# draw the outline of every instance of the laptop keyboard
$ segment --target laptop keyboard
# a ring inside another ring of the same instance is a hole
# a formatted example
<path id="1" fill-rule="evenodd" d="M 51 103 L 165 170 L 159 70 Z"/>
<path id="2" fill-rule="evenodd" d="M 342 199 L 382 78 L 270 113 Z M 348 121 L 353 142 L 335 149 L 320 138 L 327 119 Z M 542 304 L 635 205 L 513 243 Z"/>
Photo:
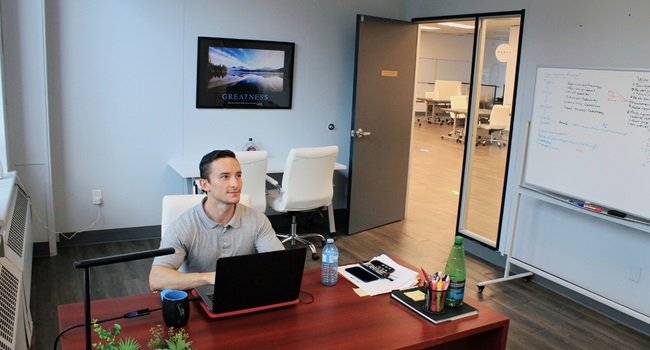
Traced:
<path id="1" fill-rule="evenodd" d="M 210 300 L 211 301 L 213 302 L 214 300 L 214 293 L 208 293 L 207 296 Z"/>

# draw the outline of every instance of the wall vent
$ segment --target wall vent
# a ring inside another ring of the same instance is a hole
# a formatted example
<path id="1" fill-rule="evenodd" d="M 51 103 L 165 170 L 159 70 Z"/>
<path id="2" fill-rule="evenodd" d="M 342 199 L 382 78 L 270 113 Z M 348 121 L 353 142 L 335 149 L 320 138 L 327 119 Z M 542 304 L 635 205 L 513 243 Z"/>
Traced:
<path id="1" fill-rule="evenodd" d="M 8 269 L 9 265 L 7 259 L 2 259 L 2 265 L 0 265 L 0 338 L 2 344 L 15 344 L 15 328 L 17 321 L 16 313 L 18 309 L 20 276 Z"/>
<path id="2" fill-rule="evenodd" d="M 7 237 L 7 247 L 13 251 L 18 257 L 22 258 L 24 253 L 24 240 L 26 235 L 27 219 L 28 218 L 29 202 L 28 198 L 19 186 L 16 186 L 15 199 L 14 207 L 8 234 Z"/>

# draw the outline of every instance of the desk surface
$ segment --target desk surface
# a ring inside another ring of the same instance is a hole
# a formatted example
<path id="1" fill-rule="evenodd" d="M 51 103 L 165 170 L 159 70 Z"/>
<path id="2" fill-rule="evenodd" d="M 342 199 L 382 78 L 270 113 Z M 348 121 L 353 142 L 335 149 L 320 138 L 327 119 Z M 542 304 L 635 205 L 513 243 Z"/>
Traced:
<path id="1" fill-rule="evenodd" d="M 169 166 L 173 168 L 181 177 L 186 178 L 199 178 L 200 176 L 198 164 L 199 164 L 199 160 L 195 161 L 169 161 Z M 285 168 L 286 158 L 278 157 L 269 157 L 267 164 L 267 173 L 271 174 L 274 173 L 283 173 Z M 343 164 L 337 162 L 335 165 L 335 170 L 345 170 L 347 167 Z"/>
<path id="2" fill-rule="evenodd" d="M 190 319 L 185 328 L 193 342 L 193 346 L 199 349 L 211 349 L 217 344 L 222 348 L 391 348 L 416 348 L 442 346 L 489 349 L 505 349 L 509 322 L 507 317 L 467 296 L 466 301 L 479 310 L 480 315 L 438 325 L 431 324 L 386 294 L 372 297 L 359 297 L 353 290 L 353 284 L 341 277 L 335 287 L 324 287 L 320 282 L 320 269 L 305 271 L 301 289 L 315 296 L 313 303 L 222 319 L 210 319 L 195 301 L 191 303 Z M 117 316 L 135 310 L 146 308 L 155 309 L 160 307 L 160 296 L 156 293 L 93 301 L 91 305 L 92 319 L 103 319 Z M 137 338 L 144 349 L 151 336 L 148 328 L 163 323 L 161 311 L 154 311 L 149 315 L 133 319 L 122 319 L 104 324 L 110 327 L 114 323 L 120 323 L 124 336 Z M 62 330 L 71 325 L 84 323 L 83 303 L 58 305 L 59 326 Z M 84 327 L 67 332 L 61 339 L 65 349 L 82 349 L 84 345 Z M 301 300 L 308 301 L 311 297 L 301 292 Z M 93 343 L 98 340 L 93 331 Z"/>

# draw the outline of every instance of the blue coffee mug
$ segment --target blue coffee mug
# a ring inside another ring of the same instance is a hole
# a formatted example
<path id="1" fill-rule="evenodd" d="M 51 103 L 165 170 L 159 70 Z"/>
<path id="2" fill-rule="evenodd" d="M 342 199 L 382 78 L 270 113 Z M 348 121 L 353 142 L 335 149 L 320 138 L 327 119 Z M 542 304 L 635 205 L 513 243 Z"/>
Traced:
<path id="1" fill-rule="evenodd" d="M 188 323 L 190 310 L 189 305 L 189 298 L 187 292 L 178 290 L 163 290 L 161 294 L 163 319 L 166 325 L 170 327 L 181 327 Z"/>

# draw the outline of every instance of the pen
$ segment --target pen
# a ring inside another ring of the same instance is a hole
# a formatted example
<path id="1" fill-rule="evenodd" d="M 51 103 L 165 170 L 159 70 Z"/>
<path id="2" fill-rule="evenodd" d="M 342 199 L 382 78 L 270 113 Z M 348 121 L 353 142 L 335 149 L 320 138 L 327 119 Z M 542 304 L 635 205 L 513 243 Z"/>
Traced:
<path id="1" fill-rule="evenodd" d="M 426 273 L 422 267 L 421 268 L 422 274 L 423 274 L 426 281 L 426 282 L 430 284 L 431 282 L 431 281 L 428 274 Z"/>

